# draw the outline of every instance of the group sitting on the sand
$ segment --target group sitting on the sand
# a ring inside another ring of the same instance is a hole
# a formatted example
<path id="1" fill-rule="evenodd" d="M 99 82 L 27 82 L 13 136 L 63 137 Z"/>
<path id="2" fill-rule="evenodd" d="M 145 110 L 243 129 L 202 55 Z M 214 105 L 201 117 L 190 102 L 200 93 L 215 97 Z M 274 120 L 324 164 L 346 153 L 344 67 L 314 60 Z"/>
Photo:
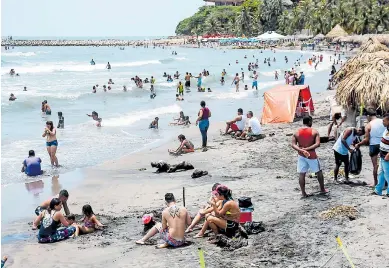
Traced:
<path id="1" fill-rule="evenodd" d="M 170 193 L 165 194 L 165 200 L 167 208 L 162 211 L 162 222 L 153 222 L 154 225 L 150 228 L 145 236 L 135 243 L 144 246 L 148 240 L 159 233 L 164 243 L 157 246 L 157 248 L 178 247 L 183 246 L 186 242 L 185 237 L 185 233 L 192 232 L 194 227 L 204 218 L 205 220 L 201 230 L 194 238 L 204 237 L 207 230 L 210 228 L 214 236 L 210 239 L 210 243 L 215 242 L 216 235 L 222 233 L 231 238 L 239 231 L 240 210 L 238 204 L 233 200 L 230 189 L 223 185 L 216 183 L 212 188 L 212 194 L 207 206 L 200 210 L 193 220 L 193 222 L 186 208 L 177 205 L 174 195 Z M 149 225 L 154 215 L 145 215 L 143 218 L 143 223 Z"/>
<path id="2" fill-rule="evenodd" d="M 38 243 L 51 243 L 60 241 L 72 237 L 76 237 L 80 234 L 86 234 L 94 232 L 97 229 L 104 227 L 96 217 L 91 206 L 87 204 L 82 207 L 83 219 L 80 220 L 81 224 L 78 224 L 74 215 L 70 214 L 67 204 L 67 201 L 69 197 L 69 193 L 65 190 L 61 190 L 58 196 L 48 200 L 44 201 L 41 205 L 36 208 L 35 213 L 37 216 L 33 223 L 33 231 L 39 228 L 38 235 Z M 66 217 L 61 213 L 63 207 Z"/>
<path id="3" fill-rule="evenodd" d="M 225 133 L 221 132 L 222 135 L 231 135 L 235 138 L 239 140 L 248 140 L 249 142 L 264 138 L 266 136 L 262 132 L 261 124 L 258 119 L 254 116 L 252 111 L 247 112 L 247 115 L 245 116 L 242 108 L 239 108 L 236 117 L 230 121 L 226 121 L 226 126 Z"/>

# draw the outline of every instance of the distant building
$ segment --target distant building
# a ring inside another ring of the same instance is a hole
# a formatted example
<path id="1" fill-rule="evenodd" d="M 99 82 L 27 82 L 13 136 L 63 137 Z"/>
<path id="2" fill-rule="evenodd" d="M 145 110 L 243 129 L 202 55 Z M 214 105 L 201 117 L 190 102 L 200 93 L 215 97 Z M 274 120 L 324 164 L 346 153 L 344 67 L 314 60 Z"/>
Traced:
<path id="1" fill-rule="evenodd" d="M 206 3 L 206 5 L 224 6 L 237 6 L 241 5 L 244 1 L 245 0 L 204 0 Z"/>

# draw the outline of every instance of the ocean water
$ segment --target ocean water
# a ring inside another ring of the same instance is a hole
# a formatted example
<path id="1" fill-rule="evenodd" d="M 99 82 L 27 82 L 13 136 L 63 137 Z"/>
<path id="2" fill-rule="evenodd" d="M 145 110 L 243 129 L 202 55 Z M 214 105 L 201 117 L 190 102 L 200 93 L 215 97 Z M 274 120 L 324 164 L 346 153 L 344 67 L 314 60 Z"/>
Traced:
<path id="1" fill-rule="evenodd" d="M 236 109 L 252 110 L 257 117 L 261 113 L 264 91 L 284 82 L 283 77 L 284 70 L 291 69 L 296 59 L 301 59 L 302 65 L 296 68 L 306 73 L 306 82 L 313 92 L 326 90 L 330 65 L 329 56 L 324 56 L 324 62 L 318 65 L 318 71 L 304 63 L 312 54 L 311 52 L 289 51 L 278 51 L 274 53 L 268 50 L 234 50 L 203 48 L 139 48 L 126 47 L 124 51 L 116 47 L 16 47 L 6 52 L 2 47 L 1 66 L 2 152 L 2 185 L 21 183 L 32 180 L 20 172 L 22 162 L 27 156 L 29 150 L 33 149 L 43 162 L 43 168 L 49 174 L 58 174 L 101 163 L 165 141 L 171 138 L 177 127 L 167 126 L 182 110 L 195 122 L 200 100 L 205 100 L 212 112 L 211 122 L 230 120 L 236 113 Z M 185 71 L 198 75 L 205 68 L 211 75 L 203 79 L 203 85 L 213 91 L 201 93 L 195 89 L 196 79 L 192 80 L 192 93 L 186 93 L 182 102 L 175 102 L 177 80 L 169 84 L 162 76 L 164 71 L 171 75 L 178 70 L 183 81 Z M 46 120 L 52 120 L 57 125 L 59 110 L 63 113 L 65 120 L 65 129 L 58 130 L 57 136 L 59 144 L 57 155 L 61 167 L 55 170 L 51 166 L 42 135 Z M 154 99 L 150 99 L 149 84 L 144 84 L 144 89 L 138 89 L 130 79 L 136 75 L 143 78 L 154 76 L 156 80 L 155 89 L 158 96 Z M 252 90 L 247 64 L 259 59 L 259 91 Z M 241 67 L 245 73 L 245 81 L 241 85 L 240 93 L 231 84 L 235 72 L 242 72 Z M 97 128 L 92 120 L 86 114 L 96 110 L 103 119 L 101 128 Z M 47 100 L 52 110 L 52 116 L 41 115 L 41 104 L 42 100 Z M 148 125 L 156 115 L 160 118 L 160 130 L 148 130 Z M 111 91 L 103 92 L 102 87 L 110 78 L 115 82 Z M 222 87 L 219 81 L 223 68 L 227 71 L 226 82 Z M 276 58 L 276 62 L 271 62 L 271 68 L 262 63 L 266 57 Z M 12 67 L 21 76 L 13 78 L 7 74 Z M 280 81 L 274 81 L 274 70 L 279 70 Z M 100 84 L 97 93 L 92 94 L 92 85 Z M 13 102 L 8 101 L 11 92 L 18 98 Z M 104 69 L 109 60 L 112 70 Z M 97 63 L 92 67 L 89 62 L 93 58 Z M 128 92 L 122 92 L 123 84 L 127 86 Z M 251 90 L 242 90 L 246 83 Z M 287 65 L 284 60 L 285 55 L 290 59 Z M 172 55 L 173 50 L 177 51 L 178 55 Z M 28 91 L 22 92 L 25 85 Z"/>

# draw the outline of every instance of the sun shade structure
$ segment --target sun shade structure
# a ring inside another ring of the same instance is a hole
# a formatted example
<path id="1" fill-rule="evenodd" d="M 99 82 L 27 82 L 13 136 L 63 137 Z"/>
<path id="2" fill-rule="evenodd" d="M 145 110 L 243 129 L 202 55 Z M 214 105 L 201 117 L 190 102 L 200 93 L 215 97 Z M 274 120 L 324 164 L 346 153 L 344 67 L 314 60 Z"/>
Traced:
<path id="1" fill-rule="evenodd" d="M 256 36 L 256 39 L 261 40 L 278 40 L 283 39 L 286 37 L 282 35 L 275 32 L 267 32 L 263 34 L 258 36 L 257 38 Z"/>
<path id="2" fill-rule="evenodd" d="M 282 85 L 269 90 L 264 93 L 264 103 L 261 124 L 276 123 L 284 123 L 293 122 L 295 117 L 297 109 L 305 109 L 311 113 L 313 113 L 314 109 L 312 97 L 309 86 L 307 85 L 298 85 L 294 86 L 290 85 Z"/>
<path id="3" fill-rule="evenodd" d="M 324 35 L 320 33 L 321 34 L 317 34 L 314 38 L 314 40 L 321 40 L 325 38 L 325 36 Z"/>
<path id="4" fill-rule="evenodd" d="M 348 36 L 348 33 L 338 24 L 328 33 L 327 33 L 326 37 L 328 38 L 343 37 Z"/>
<path id="5" fill-rule="evenodd" d="M 380 107 L 385 110 L 389 109 L 389 49 L 381 44 L 375 38 L 369 38 L 369 40 L 361 46 L 360 51 L 357 55 L 347 61 L 337 73 L 333 76 L 334 82 L 337 86 L 336 100 L 340 105 L 350 107 L 358 107 L 362 105 L 365 107 L 370 106 L 377 108 Z"/>

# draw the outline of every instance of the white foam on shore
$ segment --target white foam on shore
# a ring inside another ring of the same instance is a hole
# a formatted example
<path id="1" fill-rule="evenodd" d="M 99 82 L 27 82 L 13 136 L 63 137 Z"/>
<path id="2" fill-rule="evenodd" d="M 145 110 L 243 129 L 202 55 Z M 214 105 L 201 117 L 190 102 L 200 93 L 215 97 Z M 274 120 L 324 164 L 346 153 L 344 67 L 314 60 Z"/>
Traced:
<path id="1" fill-rule="evenodd" d="M 104 119 L 102 123 L 103 126 L 115 127 L 120 126 L 127 126 L 137 121 L 145 119 L 163 115 L 166 114 L 175 114 L 179 113 L 182 109 L 179 105 L 175 104 L 172 105 L 158 108 L 150 110 L 141 111 L 114 118 L 112 118 Z"/>
<path id="2" fill-rule="evenodd" d="M 2 56 L 8 57 L 6 56 L 11 57 L 27 57 L 34 56 L 38 55 L 34 52 L 4 52 L 3 51 Z"/>

